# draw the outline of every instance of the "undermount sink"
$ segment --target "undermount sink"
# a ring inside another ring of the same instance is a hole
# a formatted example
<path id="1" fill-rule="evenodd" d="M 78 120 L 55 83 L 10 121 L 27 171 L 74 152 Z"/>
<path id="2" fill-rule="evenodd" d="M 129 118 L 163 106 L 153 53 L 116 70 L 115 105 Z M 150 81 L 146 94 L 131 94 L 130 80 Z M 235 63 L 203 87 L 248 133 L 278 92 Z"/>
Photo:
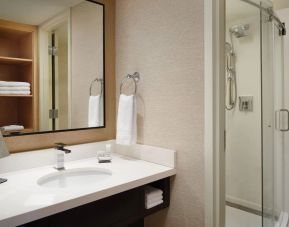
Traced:
<path id="1" fill-rule="evenodd" d="M 44 187 L 51 188 L 59 188 L 80 187 L 95 184 L 97 184 L 109 178 L 112 174 L 111 170 L 100 168 L 74 168 L 76 169 L 72 169 L 64 170 L 46 175 L 38 179 L 37 184 Z"/>

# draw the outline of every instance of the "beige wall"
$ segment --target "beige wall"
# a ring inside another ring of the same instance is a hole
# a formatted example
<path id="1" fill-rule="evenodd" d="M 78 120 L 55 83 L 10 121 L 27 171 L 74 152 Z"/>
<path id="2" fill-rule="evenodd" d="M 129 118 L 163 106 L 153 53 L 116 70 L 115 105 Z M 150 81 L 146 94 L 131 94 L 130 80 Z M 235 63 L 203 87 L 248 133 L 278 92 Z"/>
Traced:
<path id="1" fill-rule="evenodd" d="M 138 120 L 138 139 L 139 143 L 174 149 L 178 151 L 177 164 L 178 173 L 172 184 L 172 192 L 170 208 L 146 219 L 146 226 L 153 227 L 184 227 L 189 226 L 200 227 L 204 226 L 204 148 L 203 138 L 204 116 L 203 55 L 203 0 L 184 0 L 180 1 L 158 0 L 121 0 L 116 2 L 116 61 L 117 95 L 119 91 L 120 80 L 128 73 L 140 72 L 141 78 L 139 85 L 138 109 L 139 113 Z"/>
<path id="2" fill-rule="evenodd" d="M 273 0 L 273 2 L 275 10 L 277 9 L 281 9 L 288 8 L 289 6 L 289 1 L 287 0 Z"/>

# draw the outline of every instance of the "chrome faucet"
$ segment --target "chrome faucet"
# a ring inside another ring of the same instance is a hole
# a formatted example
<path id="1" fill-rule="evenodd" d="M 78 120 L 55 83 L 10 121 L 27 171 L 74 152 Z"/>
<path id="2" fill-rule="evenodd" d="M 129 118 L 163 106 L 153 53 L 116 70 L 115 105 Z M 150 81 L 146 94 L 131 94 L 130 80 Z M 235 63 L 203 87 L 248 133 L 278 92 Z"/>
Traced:
<path id="1" fill-rule="evenodd" d="M 68 154 L 71 153 L 71 150 L 65 148 L 66 144 L 60 143 L 56 143 L 55 149 L 57 150 L 56 157 L 56 164 L 54 168 L 60 171 L 61 170 L 65 170 L 64 161 L 64 154 Z"/>

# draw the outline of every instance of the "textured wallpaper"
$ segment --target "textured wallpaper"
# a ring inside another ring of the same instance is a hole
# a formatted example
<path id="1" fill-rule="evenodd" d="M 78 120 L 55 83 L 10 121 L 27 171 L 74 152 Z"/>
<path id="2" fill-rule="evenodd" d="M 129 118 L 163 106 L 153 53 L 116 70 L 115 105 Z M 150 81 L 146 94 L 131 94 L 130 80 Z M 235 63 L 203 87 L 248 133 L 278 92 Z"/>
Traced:
<path id="1" fill-rule="evenodd" d="M 185 227 L 189 226 L 200 227 L 204 226 L 204 140 L 203 136 L 204 128 L 204 113 L 203 32 L 203 0 L 183 0 L 179 1 L 165 0 L 116 0 L 116 67 L 117 89 L 119 89 L 121 79 L 127 74 L 137 71 L 142 75 L 138 88 L 138 143 L 173 149 L 177 150 L 177 176 L 172 181 L 172 191 L 170 208 L 160 212 L 146 219 L 146 227 Z"/>

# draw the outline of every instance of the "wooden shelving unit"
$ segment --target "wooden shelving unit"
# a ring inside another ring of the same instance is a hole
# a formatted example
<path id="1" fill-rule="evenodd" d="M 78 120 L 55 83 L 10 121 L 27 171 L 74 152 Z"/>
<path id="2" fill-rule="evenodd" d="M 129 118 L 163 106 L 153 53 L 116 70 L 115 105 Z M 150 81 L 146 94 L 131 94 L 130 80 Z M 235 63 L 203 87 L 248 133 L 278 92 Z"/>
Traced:
<path id="1" fill-rule="evenodd" d="M 14 94 L 0 94 L 0 97 L 27 97 L 31 98 L 34 96 L 32 95 L 28 95 Z"/>
<path id="2" fill-rule="evenodd" d="M 38 130 L 38 99 L 37 91 L 38 93 L 37 78 L 37 27 L 3 20 L 0 20 L 0 81 L 12 81 L 27 82 L 31 84 L 31 95 L 4 94 L 0 94 L 0 104 L 1 108 L 0 115 L 0 126 L 11 125 L 23 125 L 25 129 L 21 132 L 33 132 Z"/>
<path id="3" fill-rule="evenodd" d="M 11 57 L 0 56 L 0 64 L 5 64 L 20 65 L 31 64 L 33 62 L 32 59 L 19 58 L 15 58 Z"/>

